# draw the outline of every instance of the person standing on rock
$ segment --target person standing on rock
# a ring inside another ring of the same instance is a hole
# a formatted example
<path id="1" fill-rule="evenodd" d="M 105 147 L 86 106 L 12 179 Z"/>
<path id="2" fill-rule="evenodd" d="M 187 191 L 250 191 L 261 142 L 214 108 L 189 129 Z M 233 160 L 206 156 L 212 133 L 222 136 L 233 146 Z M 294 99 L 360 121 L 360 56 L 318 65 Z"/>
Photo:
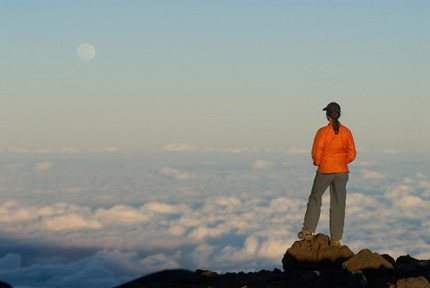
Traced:
<path id="1" fill-rule="evenodd" d="M 340 246 L 340 241 L 343 235 L 346 199 L 346 185 L 349 178 L 349 173 L 348 164 L 352 162 L 356 156 L 356 150 L 351 130 L 340 124 L 339 119 L 341 115 L 341 109 L 338 103 L 332 102 L 322 110 L 326 112 L 326 117 L 329 122 L 327 126 L 319 129 L 315 136 L 312 151 L 313 164 L 318 167 L 308 202 L 302 230 L 298 234 L 298 238 L 308 240 L 313 238 L 319 220 L 322 202 L 322 196 L 328 187 L 330 187 L 330 246 Z"/>

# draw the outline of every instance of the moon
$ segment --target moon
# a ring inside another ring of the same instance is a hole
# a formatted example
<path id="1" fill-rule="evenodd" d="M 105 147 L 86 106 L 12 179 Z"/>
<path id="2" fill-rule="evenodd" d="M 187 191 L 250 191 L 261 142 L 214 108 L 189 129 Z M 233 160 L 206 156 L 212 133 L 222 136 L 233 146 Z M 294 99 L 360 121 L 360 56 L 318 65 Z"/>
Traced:
<path id="1" fill-rule="evenodd" d="M 94 46 L 88 43 L 84 43 L 80 45 L 79 46 L 77 49 L 77 54 L 79 58 L 85 61 L 89 61 L 93 59 L 94 58 L 96 54 L 96 50 Z"/>

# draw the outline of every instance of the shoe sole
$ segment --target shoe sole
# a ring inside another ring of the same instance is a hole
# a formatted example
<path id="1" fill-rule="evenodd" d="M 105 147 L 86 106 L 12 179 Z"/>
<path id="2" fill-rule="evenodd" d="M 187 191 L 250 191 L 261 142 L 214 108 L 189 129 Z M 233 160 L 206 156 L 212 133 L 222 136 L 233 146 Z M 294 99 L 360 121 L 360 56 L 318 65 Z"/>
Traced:
<path id="1" fill-rule="evenodd" d="M 307 236 L 303 235 L 299 235 L 301 234 L 299 232 L 298 237 L 299 239 L 304 240 L 311 240 L 317 236 L 315 235 Z"/>

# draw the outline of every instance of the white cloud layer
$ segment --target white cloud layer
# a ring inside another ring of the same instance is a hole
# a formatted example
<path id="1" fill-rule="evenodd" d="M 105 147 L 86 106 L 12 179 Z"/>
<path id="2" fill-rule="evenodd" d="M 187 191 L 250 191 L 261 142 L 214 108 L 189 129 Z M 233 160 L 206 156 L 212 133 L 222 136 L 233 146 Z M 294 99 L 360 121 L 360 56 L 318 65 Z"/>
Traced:
<path id="1" fill-rule="evenodd" d="M 170 176 L 178 180 L 186 180 L 191 179 L 196 177 L 197 176 L 188 173 L 177 171 L 179 170 L 167 167 L 164 167 L 158 171 L 162 175 Z"/>
<path id="2" fill-rule="evenodd" d="M 74 147 L 65 147 L 61 148 L 61 150 L 62 153 L 71 154 L 77 154 L 81 152 L 82 151 L 78 148 Z"/>
<path id="3" fill-rule="evenodd" d="M 363 177 L 365 179 L 377 179 L 381 180 L 385 178 L 385 175 L 382 173 L 376 171 L 362 170 L 361 171 L 363 174 L 362 178 Z"/>
<path id="4" fill-rule="evenodd" d="M 399 152 L 395 149 L 391 148 L 385 148 L 383 151 L 383 153 L 388 154 L 395 154 Z"/>
<path id="5" fill-rule="evenodd" d="M 7 199 L 0 203 L 0 222 L 4 239 L 0 239 L 0 278 L 16 287 L 48 288 L 59 287 L 112 287 L 151 272 L 169 268 L 208 269 L 223 272 L 282 268 L 281 259 L 287 248 L 293 244 L 301 227 L 314 174 L 314 168 L 309 160 L 282 153 L 269 158 L 263 151 L 257 158 L 252 154 L 229 155 L 197 152 L 178 157 L 161 158 L 156 155 L 148 155 L 142 159 L 78 160 L 49 159 L 45 161 L 17 161 L 14 156 L 10 161 L 6 159 L 0 172 L 0 197 Z M 348 189 L 345 231 L 343 242 L 356 252 L 368 248 L 379 253 L 388 253 L 394 257 L 407 254 L 420 258 L 430 258 L 430 220 L 430 176 L 419 164 L 405 172 L 400 165 L 382 165 L 372 161 L 372 165 L 356 165 L 361 170 L 352 169 Z M 327 192 L 324 197 L 321 217 L 317 231 L 328 234 L 329 197 Z M 412 246 L 409 236 L 412 232 L 417 240 Z"/>
<path id="6" fill-rule="evenodd" d="M 33 170 L 37 171 L 48 170 L 53 166 L 53 163 L 51 162 L 39 162 L 41 163 L 37 163 L 34 167 Z"/>
<path id="7" fill-rule="evenodd" d="M 165 146 L 160 149 L 162 151 L 174 152 L 183 151 L 196 151 L 199 149 L 195 146 L 186 144 L 173 143 Z"/>
<path id="8" fill-rule="evenodd" d="M 269 161 L 261 160 L 256 160 L 253 165 L 252 167 L 256 169 L 265 169 L 270 168 L 275 166 L 275 163 Z"/>
<path id="9" fill-rule="evenodd" d="M 297 147 L 293 147 L 289 149 L 288 151 L 289 153 L 302 154 L 309 153 L 311 152 L 307 149 Z"/>
<path id="10" fill-rule="evenodd" d="M 11 146 L 8 148 L 8 152 L 11 153 L 28 153 L 30 150 L 26 148 Z"/>

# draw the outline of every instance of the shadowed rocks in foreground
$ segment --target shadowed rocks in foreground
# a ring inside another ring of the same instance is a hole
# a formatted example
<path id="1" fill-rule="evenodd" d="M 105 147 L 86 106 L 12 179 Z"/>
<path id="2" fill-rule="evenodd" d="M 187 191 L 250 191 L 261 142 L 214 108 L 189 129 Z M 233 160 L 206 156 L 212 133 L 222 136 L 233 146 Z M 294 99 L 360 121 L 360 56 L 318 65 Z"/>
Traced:
<path id="1" fill-rule="evenodd" d="M 181 269 L 177 269 L 175 270 L 166 270 L 159 272 L 153 273 L 122 285 L 117 287 L 126 288 L 149 287 L 158 287 L 153 285 L 158 284 L 176 282 L 175 285 L 184 284 L 191 282 L 195 280 L 195 273 L 187 270 Z M 159 286 L 160 288 L 164 286 Z"/>
<path id="2" fill-rule="evenodd" d="M 342 287 L 349 288 L 381 287 L 392 288 L 430 288 L 430 260 L 418 260 L 408 256 L 402 256 L 395 260 L 388 255 L 380 255 L 367 249 L 363 249 L 355 255 L 347 246 L 335 247 L 329 247 L 328 236 L 319 233 L 315 238 L 308 240 L 296 241 L 286 252 L 282 260 L 284 272 L 278 269 L 268 271 L 231 273 L 219 274 L 215 272 L 200 270 L 193 272 L 185 270 L 167 270 L 149 275 L 114 288 L 140 288 L 177 287 L 204 288 L 209 287 L 234 287 L 241 288 L 264 287 L 306 288 L 317 287 L 338 288 Z"/>

